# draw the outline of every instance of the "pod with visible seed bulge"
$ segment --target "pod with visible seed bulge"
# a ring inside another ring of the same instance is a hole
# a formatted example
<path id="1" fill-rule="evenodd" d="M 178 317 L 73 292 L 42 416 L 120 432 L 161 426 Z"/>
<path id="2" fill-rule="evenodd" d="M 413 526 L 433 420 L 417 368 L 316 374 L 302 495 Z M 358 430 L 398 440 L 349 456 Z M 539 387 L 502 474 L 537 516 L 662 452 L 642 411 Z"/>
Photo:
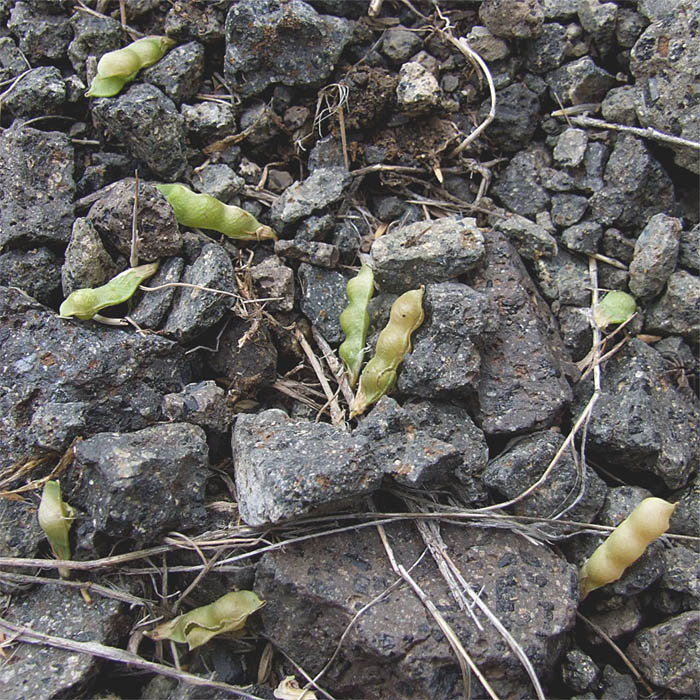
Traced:
<path id="1" fill-rule="evenodd" d="M 360 377 L 359 389 L 351 408 L 350 418 L 360 415 L 372 404 L 376 402 L 392 388 L 396 381 L 398 368 L 405 356 L 411 349 L 411 335 L 422 324 L 424 317 L 422 302 L 425 287 L 409 291 L 399 297 L 392 306 L 389 322 L 379 335 L 374 356 L 366 365 Z"/>
<path id="2" fill-rule="evenodd" d="M 271 228 L 258 222 L 253 215 L 241 208 L 233 205 L 227 205 L 208 194 L 196 193 L 179 183 L 155 185 L 157 189 L 164 195 L 172 207 L 177 221 L 184 226 L 207 229 L 221 233 L 229 237 L 239 239 L 271 239 L 276 240 L 276 235 Z"/>
<path id="3" fill-rule="evenodd" d="M 141 284 L 158 270 L 159 262 L 154 262 L 125 270 L 100 287 L 79 289 L 74 291 L 64 300 L 59 309 L 59 316 L 65 318 L 74 316 L 81 320 L 88 320 L 94 317 L 101 309 L 122 303 L 131 298 Z"/>
<path id="4" fill-rule="evenodd" d="M 626 569 L 641 557 L 649 544 L 668 530 L 670 519 L 676 505 L 659 498 L 651 497 L 643 500 L 632 512 L 608 537 L 594 552 L 580 569 L 580 596 L 582 600 L 592 591 L 620 579 Z"/>
<path id="5" fill-rule="evenodd" d="M 38 513 L 38 519 L 40 526 L 46 535 L 52 550 L 58 560 L 69 560 L 71 556 L 69 541 L 69 531 L 75 517 L 75 509 L 63 501 L 61 494 L 60 481 L 47 481 L 44 487 Z M 63 578 L 69 578 L 69 571 L 64 568 L 59 568 L 59 575 Z"/>
<path id="6" fill-rule="evenodd" d="M 356 386 L 362 363 L 370 320 L 367 308 L 374 291 L 374 278 L 372 269 L 368 265 L 363 264 L 358 274 L 347 282 L 346 293 L 349 303 L 340 315 L 340 325 L 345 335 L 345 339 L 339 348 L 339 355 L 345 366 L 351 386 Z"/>
<path id="7" fill-rule="evenodd" d="M 86 94 L 87 97 L 110 97 L 118 94 L 124 85 L 134 79 L 139 71 L 158 62 L 176 42 L 166 36 L 149 36 L 140 39 L 125 47 L 104 54 L 100 59 L 97 66 L 97 73 Z"/>

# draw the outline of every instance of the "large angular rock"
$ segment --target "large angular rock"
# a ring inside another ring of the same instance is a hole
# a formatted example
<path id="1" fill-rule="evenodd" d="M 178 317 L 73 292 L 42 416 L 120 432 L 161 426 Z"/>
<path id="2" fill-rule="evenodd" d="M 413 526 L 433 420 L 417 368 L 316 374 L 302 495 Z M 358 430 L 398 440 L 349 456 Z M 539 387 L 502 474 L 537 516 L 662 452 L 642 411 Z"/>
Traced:
<path id="1" fill-rule="evenodd" d="M 88 513 L 94 530 L 107 536 L 131 539 L 139 546 L 156 541 L 159 536 L 172 529 L 185 530 L 204 523 L 204 489 L 208 464 L 208 448 L 203 428 L 187 423 L 168 423 L 150 427 L 131 433 L 100 433 L 79 443 L 74 449 L 75 460 L 71 470 L 74 493 L 71 503 L 78 502 Z"/>
<path id="2" fill-rule="evenodd" d="M 486 246 L 486 259 L 484 268 L 474 275 L 471 286 L 487 296 L 497 311 L 496 319 L 497 327 L 482 355 L 481 376 L 478 388 L 478 401 L 477 422 L 487 435 L 524 432 L 552 425 L 571 400 L 571 390 L 562 372 L 561 361 L 566 354 L 550 311 L 536 290 L 515 250 L 502 234 L 495 232 L 485 232 Z"/>
<path id="3" fill-rule="evenodd" d="M 306 513 L 323 505 L 336 503 L 344 499 L 370 493 L 378 487 L 382 477 L 382 471 L 372 459 L 370 443 L 365 439 L 355 439 L 343 430 L 329 424 L 292 420 L 280 409 L 270 409 L 258 414 L 239 414 L 233 431 L 232 442 L 234 468 L 241 518 L 248 524 L 253 526 L 282 520 Z"/>
<path id="4" fill-rule="evenodd" d="M 39 446 L 49 441 L 54 449 L 64 449 L 75 435 L 87 436 L 102 431 L 125 431 L 139 429 L 159 420 L 162 395 L 177 390 L 190 381 L 190 368 L 186 358 L 176 344 L 164 338 L 83 322 L 61 319 L 19 291 L 2 287 L 0 291 L 0 345 L 4 351 L 0 372 L 0 464 L 2 468 L 28 456 Z M 63 434 L 58 442 L 52 439 L 56 432 Z M 84 409 L 76 412 L 77 405 Z"/>
<path id="5" fill-rule="evenodd" d="M 588 428 L 588 452 L 604 462 L 608 469 L 615 470 L 621 468 L 636 472 L 651 473 L 661 478 L 670 489 L 684 486 L 700 457 L 700 437 L 697 430 L 700 413 L 699 403 L 688 394 L 682 394 L 676 386 L 661 355 L 640 340 L 632 339 L 620 352 L 604 364 L 602 370 L 602 393 L 594 408 Z M 581 409 L 592 393 L 592 386 L 588 380 L 577 385 L 576 412 Z"/>
<path id="6" fill-rule="evenodd" d="M 684 270 L 680 270 L 670 276 L 666 290 L 660 299 L 649 310 L 645 323 L 645 328 L 650 331 L 681 335 L 692 342 L 696 341 L 700 332 L 700 277 L 692 275 Z"/>
<path id="7" fill-rule="evenodd" d="M 637 106 L 637 115 L 641 124 L 696 142 L 700 140 L 700 113 L 697 103 L 697 78 L 700 67 L 700 35 L 695 24 L 689 21 L 690 13 L 698 11 L 692 2 L 687 2 L 685 11 L 671 9 L 646 29 L 632 49 L 630 60 L 630 69 L 637 82 L 642 88 L 641 100 Z M 700 161 L 697 150 L 673 144 L 676 163 L 700 175 Z"/>
<path id="8" fill-rule="evenodd" d="M 75 187 L 73 176 L 74 154 L 70 139 L 63 133 L 41 131 L 28 127 L 12 127 L 2 131 L 0 135 L 0 215 L 0 246 L 19 244 L 26 246 L 45 244 L 64 244 L 68 242 L 74 217 L 73 206 Z"/>
<path id="9" fill-rule="evenodd" d="M 228 84 L 245 96 L 259 94 L 272 84 L 303 87 L 320 85 L 329 77 L 342 51 L 352 36 L 353 24 L 348 20 L 328 15 L 319 15 L 312 6 L 301 0 L 291 0 L 281 4 L 276 0 L 241 0 L 230 7 L 226 20 L 226 50 L 224 69 Z"/>
<path id="10" fill-rule="evenodd" d="M 123 635 L 128 634 L 132 619 L 127 606 L 122 602 L 93 593 L 91 605 L 87 605 L 77 589 L 43 584 L 22 598 L 15 598 L 6 614 L 9 622 L 42 633 L 79 641 L 115 645 Z M 42 644 L 20 644 L 11 651 L 12 662 L 2 668 L 2 684 L 3 696 L 9 699 L 42 698 L 49 700 L 80 696 L 99 670 L 100 662 L 95 656 L 77 651 L 69 651 Z M 6 631 L 5 638 L 13 636 L 11 632 Z"/>
<path id="11" fill-rule="evenodd" d="M 496 36 L 519 39 L 536 37 L 541 33 L 544 20 L 544 9 L 541 0 L 484 0 L 479 7 L 479 17 L 483 24 Z"/>
<path id="12" fill-rule="evenodd" d="M 382 291 L 401 293 L 431 282 L 444 282 L 460 276 L 478 264 L 484 254 L 484 238 L 474 219 L 467 217 L 460 219 L 445 217 L 431 222 L 420 222 L 397 228 L 376 240 L 372 247 L 372 256 L 375 272 L 375 280 Z"/>
<path id="13" fill-rule="evenodd" d="M 312 675 L 322 668 L 358 610 L 381 593 L 396 579 L 377 533 L 371 528 L 350 533 L 315 539 L 264 556 L 258 567 L 254 589 L 268 602 L 260 612 L 266 635 L 289 654 Z M 565 644 L 565 633 L 573 624 L 576 605 L 576 569 L 544 547 L 538 547 L 509 532 L 447 526 L 441 530 L 450 555 L 474 590 L 482 589 L 481 598 L 520 644 L 541 678 L 545 679 Z M 395 698 L 462 697 L 461 675 L 449 645 L 435 622 L 408 586 L 401 586 L 357 617 L 335 660 L 324 676 L 326 687 L 336 696 L 387 700 Z M 523 698 L 533 694 L 522 667 L 493 626 L 477 611 L 477 617 L 484 625 L 480 631 L 466 612 L 459 611 L 444 581 L 430 557 L 426 557 L 410 573 L 447 620 L 500 697 Z M 422 541 L 410 524 L 387 526 L 387 536 L 399 562 L 409 570 L 425 548 Z M 475 696 L 484 697 L 477 681 L 473 681 Z"/>

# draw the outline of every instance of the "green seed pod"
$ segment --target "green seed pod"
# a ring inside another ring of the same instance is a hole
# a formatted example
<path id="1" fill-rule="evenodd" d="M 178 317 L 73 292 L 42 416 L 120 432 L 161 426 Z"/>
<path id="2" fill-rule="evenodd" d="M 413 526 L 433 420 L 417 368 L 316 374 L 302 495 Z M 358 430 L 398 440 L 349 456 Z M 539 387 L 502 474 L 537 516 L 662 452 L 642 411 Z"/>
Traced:
<path id="1" fill-rule="evenodd" d="M 97 73 L 91 84 L 86 96 L 91 97 L 110 97 L 118 94 L 124 85 L 135 78 L 139 70 L 151 66 L 161 59 L 176 42 L 168 37 L 160 36 L 149 36 L 138 40 L 123 48 L 106 53 L 100 59 L 97 66 Z"/>
<path id="2" fill-rule="evenodd" d="M 69 560 L 71 556 L 68 535 L 75 516 L 75 510 L 63 501 L 61 495 L 60 481 L 47 481 L 42 492 L 42 497 L 38 511 L 38 519 L 40 526 L 46 535 L 52 550 L 58 560 Z M 63 578 L 68 578 L 69 571 L 59 567 L 59 575 Z"/>
<path id="3" fill-rule="evenodd" d="M 346 293 L 349 303 L 340 316 L 340 325 L 345 335 L 345 341 L 339 346 L 339 355 L 344 363 L 351 386 L 355 387 L 360 372 L 370 320 L 367 308 L 374 291 L 374 278 L 372 269 L 368 265 L 363 264 L 358 274 L 349 281 L 346 286 Z"/>
<path id="4" fill-rule="evenodd" d="M 94 317 L 101 309 L 122 303 L 131 298 L 141 284 L 157 271 L 159 263 L 155 262 L 124 270 L 104 285 L 96 288 L 86 288 L 75 290 L 64 300 L 59 309 L 59 316 L 65 318 L 74 316 L 81 320 L 88 320 Z"/>
<path id="5" fill-rule="evenodd" d="M 350 418 L 361 415 L 369 406 L 377 401 L 393 387 L 396 381 L 398 368 L 407 353 L 411 351 L 411 334 L 423 323 L 424 315 L 422 304 L 424 286 L 419 289 L 408 291 L 399 297 L 392 306 L 389 322 L 381 332 L 378 338 L 374 357 L 366 365 L 360 378 L 360 387 L 351 408 Z"/>
<path id="6" fill-rule="evenodd" d="M 659 498 L 645 498 L 632 512 L 608 537 L 594 552 L 580 569 L 580 594 L 582 600 L 593 590 L 620 579 L 626 569 L 642 555 L 650 543 L 668 530 L 670 518 L 676 505 Z"/>
<path id="7" fill-rule="evenodd" d="M 608 325 L 623 323 L 631 318 L 636 311 L 636 303 L 634 297 L 625 292 L 619 291 L 610 291 L 605 296 L 593 309 L 593 318 L 597 327 L 604 330 Z"/>
<path id="8" fill-rule="evenodd" d="M 226 204 L 207 194 L 195 193 L 180 183 L 155 185 L 157 189 L 164 195 L 173 208 L 177 221 L 184 226 L 208 229 L 221 233 L 229 237 L 239 239 L 271 239 L 276 240 L 276 235 L 270 227 L 260 224 L 253 215 L 239 207 Z"/>
<path id="9" fill-rule="evenodd" d="M 190 650 L 202 645 L 218 634 L 240 631 L 244 626 L 249 615 L 263 606 L 264 602 L 252 591 L 242 590 L 226 594 L 212 603 L 195 609 L 175 619 L 160 625 L 147 634 L 152 639 L 157 641 L 167 639 L 180 643 L 187 643 Z"/>

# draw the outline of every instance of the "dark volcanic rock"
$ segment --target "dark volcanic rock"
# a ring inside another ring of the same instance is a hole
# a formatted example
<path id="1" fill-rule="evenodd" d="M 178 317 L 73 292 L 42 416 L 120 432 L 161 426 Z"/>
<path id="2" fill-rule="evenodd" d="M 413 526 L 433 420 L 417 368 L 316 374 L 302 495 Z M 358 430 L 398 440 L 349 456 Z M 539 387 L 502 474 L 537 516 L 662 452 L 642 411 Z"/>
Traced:
<path id="1" fill-rule="evenodd" d="M 100 326 L 91 322 L 68 321 L 61 319 L 18 291 L 0 287 L 0 344 L 4 350 L 0 395 L 0 441 L 4 446 L 0 459 L 3 468 L 29 455 L 43 440 L 45 423 L 36 414 L 52 405 L 58 410 L 62 404 L 77 402 L 87 404 L 84 422 L 75 433 L 66 433 L 63 448 L 77 434 L 85 436 L 103 430 L 132 430 L 141 428 L 158 420 L 162 394 L 176 390 L 189 381 L 189 367 L 180 349 L 172 342 L 156 336 L 144 336 L 128 331 Z M 54 430 L 61 427 L 54 423 Z"/>
<path id="2" fill-rule="evenodd" d="M 512 245 L 498 232 L 486 232 L 486 253 L 485 268 L 473 277 L 472 286 L 487 296 L 497 310 L 497 328 L 484 350 L 479 384 L 477 421 L 487 435 L 523 432 L 550 426 L 571 401 L 571 390 L 562 373 L 560 362 L 565 352 L 550 311 L 537 292 Z"/>
<path id="3" fill-rule="evenodd" d="M 10 30 L 19 37 L 19 47 L 31 62 L 42 62 L 46 60 L 59 60 L 65 57 L 72 34 L 70 20 L 67 14 L 60 14 L 60 8 L 55 12 L 51 12 L 39 2 L 20 2 L 15 3 L 7 25 Z"/>
<path id="4" fill-rule="evenodd" d="M 37 515 L 38 508 L 36 503 L 29 500 L 18 500 L 0 499 L 0 557 L 8 557 L 35 558 L 40 544 L 45 541 L 45 534 L 39 525 Z M 3 577 L 3 572 L 29 574 L 33 574 L 34 570 L 24 567 L 0 568 L 0 593 L 12 594 L 20 591 L 22 587 L 11 581 L 9 577 Z"/>
<path id="5" fill-rule="evenodd" d="M 132 620 L 127 606 L 122 602 L 93 593 L 91 605 L 87 605 L 77 589 L 50 585 L 41 585 L 22 598 L 15 599 L 6 615 L 9 622 L 53 636 L 101 644 L 116 644 L 121 636 L 128 633 Z M 12 650 L 13 663 L 5 666 L 2 671 L 2 685 L 5 698 L 45 698 L 49 700 L 80 696 L 99 670 L 97 657 L 82 652 L 65 650 L 46 645 L 21 644 Z"/>
<path id="6" fill-rule="evenodd" d="M 18 250 L 10 250 L 0 256 L 0 285 L 17 287 L 30 296 L 47 305 L 57 305 L 62 298 L 60 294 L 61 286 L 61 258 L 48 247 L 40 247 L 28 251 Z"/>
<path id="7" fill-rule="evenodd" d="M 588 429 L 589 453 L 597 456 L 613 471 L 621 467 L 634 472 L 647 472 L 662 478 L 668 487 L 677 488 L 685 485 L 700 455 L 700 440 L 697 429 L 700 413 L 697 399 L 681 394 L 674 384 L 664 360 L 654 349 L 637 339 L 633 339 L 602 367 L 602 393 L 594 409 Z M 591 394 L 591 381 L 585 381 L 577 386 L 577 409 L 581 409 Z"/>
<path id="8" fill-rule="evenodd" d="M 413 351 L 405 357 L 397 385 L 401 392 L 417 395 L 427 398 L 446 397 L 455 391 L 455 397 L 473 396 L 479 381 L 481 362 L 479 346 L 485 345 L 490 334 L 496 326 L 495 310 L 488 296 L 456 281 L 427 285 L 423 302 L 425 321 L 412 337 Z"/>
<path id="9" fill-rule="evenodd" d="M 231 261 L 225 249 L 216 243 L 207 243 L 202 249 L 195 261 L 185 269 L 181 282 L 202 287 L 206 287 L 210 290 L 222 290 L 226 295 L 194 288 L 179 288 L 162 331 L 182 341 L 191 340 L 219 322 L 233 305 L 235 300 L 229 295 L 237 293 L 237 286 Z"/>
<path id="10" fill-rule="evenodd" d="M 137 84 L 113 98 L 99 98 L 95 100 L 92 111 L 96 124 L 102 127 L 111 138 L 124 143 L 129 153 L 146 166 L 157 176 L 172 181 L 181 176 L 186 167 L 184 121 L 172 100 L 152 84 Z"/>
<path id="11" fill-rule="evenodd" d="M 155 291 L 137 293 L 134 298 L 134 305 L 129 317 L 140 327 L 154 330 L 159 327 L 168 312 L 177 291 L 176 286 Z M 184 260 L 179 257 L 167 258 L 161 263 L 157 273 L 145 282 L 145 286 L 155 288 L 162 285 L 180 282 L 185 266 Z"/>
<path id="12" fill-rule="evenodd" d="M 538 36 L 541 32 L 544 19 L 544 9 L 540 0 L 484 0 L 479 7 L 479 17 L 482 22 L 494 35 L 509 38 L 529 38 Z"/>
<path id="13" fill-rule="evenodd" d="M 340 315 L 347 304 L 345 289 L 347 282 L 346 278 L 338 272 L 312 266 L 306 263 L 302 263 L 299 268 L 299 276 L 302 295 L 300 305 L 304 314 L 330 344 L 341 343 L 344 338 L 339 321 Z"/>
<path id="14" fill-rule="evenodd" d="M 382 291 L 401 293 L 431 282 L 443 282 L 456 278 L 474 267 L 484 255 L 484 238 L 474 219 L 469 217 L 461 218 L 446 217 L 430 222 L 420 222 L 396 228 L 376 240 L 372 248 L 372 256 L 376 282 Z"/>
<path id="15" fill-rule="evenodd" d="M 292 420 L 281 410 L 271 409 L 258 414 L 240 414 L 234 427 L 232 440 L 233 458 L 241 518 L 249 525 L 260 525 L 285 519 L 307 513 L 323 505 L 336 504 L 344 499 L 370 493 L 378 487 L 382 477 L 382 470 L 371 458 L 371 447 L 367 439 L 357 439 L 340 428 L 328 424 Z"/>
<path id="16" fill-rule="evenodd" d="M 396 579 L 376 531 L 364 530 L 312 540 L 264 556 L 257 569 L 255 589 L 268 603 L 260 612 L 266 634 L 312 675 L 321 669 L 357 611 L 383 591 Z M 537 547 L 510 533 L 447 526 L 441 529 L 449 554 L 475 591 L 484 586 L 481 598 L 519 642 L 541 678 L 545 676 L 564 646 L 564 632 L 573 624 L 576 601 L 575 570 L 544 547 Z M 452 650 L 429 613 L 406 585 L 393 591 L 381 604 L 370 607 L 354 622 L 335 662 L 324 676 L 328 689 L 338 696 L 384 699 L 397 698 L 461 697 L 461 678 Z M 454 605 L 447 586 L 429 556 L 410 572 L 445 617 L 500 697 L 528 697 L 524 670 L 495 629 L 485 621 L 482 631 Z M 410 524 L 387 526 L 387 536 L 399 562 L 408 569 L 419 558 L 425 546 Z"/>
<path id="17" fill-rule="evenodd" d="M 183 240 L 172 208 L 163 195 L 153 185 L 139 180 L 137 217 L 138 233 L 138 256 L 141 262 L 149 262 L 181 253 Z M 90 209 L 87 218 L 101 237 L 108 250 L 115 250 L 129 258 L 132 245 L 132 224 L 136 183 L 135 178 L 127 178 L 114 184 L 105 196 L 99 199 Z"/>
<path id="18" fill-rule="evenodd" d="M 491 189 L 504 205 L 516 214 L 534 219 L 536 215 L 549 207 L 550 195 L 541 183 L 542 171 L 551 162 L 548 153 L 539 146 L 517 153 L 510 161 Z"/>
<path id="19" fill-rule="evenodd" d="M 312 86 L 322 84 L 329 76 L 343 49 L 352 36 L 353 24 L 347 20 L 327 15 L 319 15 L 312 6 L 301 0 L 291 0 L 281 5 L 274 0 L 242 0 L 230 7 L 226 20 L 226 52 L 224 68 L 228 84 L 246 96 L 258 94 L 271 85 L 279 83 L 290 86 Z"/>
<path id="20" fill-rule="evenodd" d="M 532 139 L 540 121 L 539 101 L 537 95 L 521 83 L 515 83 L 497 92 L 495 120 L 488 127 L 488 139 L 507 152 L 515 152 L 525 147 Z M 490 99 L 481 104 L 480 119 L 485 119 L 489 112 L 490 106 Z"/>
<path id="21" fill-rule="evenodd" d="M 700 611 L 694 610 L 669 619 L 653 627 L 641 631 L 628 646 L 626 651 L 633 664 L 654 684 L 682 695 L 696 696 L 700 688 Z"/>
<path id="22" fill-rule="evenodd" d="M 696 341 L 700 332 L 700 277 L 692 275 L 682 269 L 670 276 L 665 293 L 650 309 L 645 322 L 645 328 L 650 331 L 682 335 L 690 341 Z"/>
<path id="23" fill-rule="evenodd" d="M 203 78 L 205 53 L 202 45 L 196 42 L 191 42 L 173 48 L 158 62 L 143 72 L 142 78 L 158 87 L 171 99 L 177 104 L 192 99 L 198 92 Z"/>
<path id="24" fill-rule="evenodd" d="M 66 99 L 66 86 L 59 69 L 53 66 L 44 66 L 30 70 L 18 83 L 10 93 L 3 101 L 3 105 L 15 116 L 32 117 L 49 114 L 59 114 Z"/>
<path id="25" fill-rule="evenodd" d="M 0 170 L 0 246 L 11 244 L 33 245 L 67 243 L 70 237 L 73 220 L 73 199 L 75 195 L 75 184 L 73 179 L 74 161 L 73 147 L 66 135 L 56 132 L 45 132 L 22 126 L 5 129 L 0 135 L 0 161 L 4 165 Z"/>
<path id="26" fill-rule="evenodd" d="M 156 541 L 159 536 L 171 529 L 186 530 L 204 522 L 204 487 L 208 464 L 208 448 L 204 431 L 200 427 L 186 423 L 169 423 L 150 427 L 131 433 L 100 433 L 79 443 L 75 448 L 75 461 L 71 469 L 75 480 L 73 501 L 78 502 L 87 512 L 95 531 L 111 537 L 131 539 L 139 546 Z"/>

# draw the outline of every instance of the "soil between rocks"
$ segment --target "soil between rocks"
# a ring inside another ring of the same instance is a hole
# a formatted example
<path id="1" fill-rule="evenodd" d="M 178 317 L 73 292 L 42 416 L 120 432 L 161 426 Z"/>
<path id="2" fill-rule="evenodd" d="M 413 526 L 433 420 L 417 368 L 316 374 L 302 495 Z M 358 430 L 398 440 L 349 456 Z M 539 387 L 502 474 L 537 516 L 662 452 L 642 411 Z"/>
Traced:
<path id="1" fill-rule="evenodd" d="M 463 698 L 466 679 L 444 629 L 449 626 L 486 682 L 470 671 L 472 698 L 601 698 L 700 697 L 700 416 L 698 356 L 700 341 L 700 111 L 696 83 L 700 59 L 700 18 L 694 2 L 559 0 L 416 1 L 294 0 L 68 2 L 0 0 L 0 154 L 0 643 L 0 684 L 5 698 L 270 698 L 285 677 L 317 677 L 317 698 Z M 398 295 L 423 286 L 424 317 L 389 394 L 351 421 L 352 394 L 337 360 L 346 285 L 365 261 L 375 270 L 366 361 Z M 610 530 L 650 494 L 678 503 L 669 530 L 617 581 L 579 601 L 578 569 Z M 239 637 L 225 635 L 196 650 L 149 641 L 144 630 L 235 589 L 252 589 L 266 602 Z M 279 239 L 241 241 L 180 225 L 156 184 L 177 181 L 249 211 Z M 99 56 L 144 35 L 168 35 L 178 45 L 112 97 L 85 98 Z M 58 317 L 58 308 L 70 291 L 101 285 L 131 265 L 159 260 L 159 270 L 129 302 L 102 310 L 110 324 Z M 78 511 L 69 536 L 75 568 L 61 580 L 36 516 L 44 480 L 60 478 L 64 499 Z M 610 289 L 633 294 L 638 312 L 625 327 L 593 330 L 591 306 Z M 494 120 L 463 146 L 491 109 L 490 80 L 496 96 Z M 461 38 L 484 60 L 488 73 L 453 40 Z M 591 362 L 592 343 L 603 336 L 599 370 Z"/>

